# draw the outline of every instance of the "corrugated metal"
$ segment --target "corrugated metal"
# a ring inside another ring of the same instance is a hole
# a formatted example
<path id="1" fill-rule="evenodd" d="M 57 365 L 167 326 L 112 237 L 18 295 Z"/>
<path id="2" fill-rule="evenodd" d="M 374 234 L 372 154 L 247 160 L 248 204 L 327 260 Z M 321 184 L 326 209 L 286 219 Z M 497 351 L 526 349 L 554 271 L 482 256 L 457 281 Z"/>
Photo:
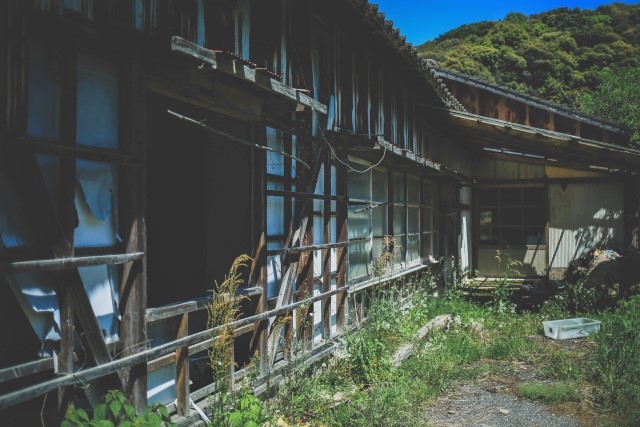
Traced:
<path id="1" fill-rule="evenodd" d="M 566 184 L 553 184 L 549 186 L 549 259 L 551 268 L 566 268 L 571 261 L 583 255 L 595 247 L 607 248 L 619 250 L 623 248 L 623 187 L 621 183 L 570 183 Z"/>

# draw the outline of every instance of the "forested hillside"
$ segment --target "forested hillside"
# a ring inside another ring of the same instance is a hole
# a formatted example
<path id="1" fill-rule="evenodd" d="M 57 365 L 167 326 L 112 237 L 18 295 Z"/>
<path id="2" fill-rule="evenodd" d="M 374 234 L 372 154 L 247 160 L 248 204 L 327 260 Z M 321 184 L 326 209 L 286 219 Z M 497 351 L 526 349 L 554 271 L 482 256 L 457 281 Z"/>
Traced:
<path id="1" fill-rule="evenodd" d="M 512 12 L 500 21 L 487 21 L 462 26 L 418 47 L 421 56 L 434 59 L 442 67 L 576 108 L 583 107 L 585 93 L 592 93 L 610 73 L 627 72 L 640 65 L 640 5 L 630 5 L 616 3 L 593 10 L 561 8 L 530 16 Z M 632 73 L 635 79 L 640 78 L 640 73 Z M 628 82 L 639 86 L 640 82 Z"/>

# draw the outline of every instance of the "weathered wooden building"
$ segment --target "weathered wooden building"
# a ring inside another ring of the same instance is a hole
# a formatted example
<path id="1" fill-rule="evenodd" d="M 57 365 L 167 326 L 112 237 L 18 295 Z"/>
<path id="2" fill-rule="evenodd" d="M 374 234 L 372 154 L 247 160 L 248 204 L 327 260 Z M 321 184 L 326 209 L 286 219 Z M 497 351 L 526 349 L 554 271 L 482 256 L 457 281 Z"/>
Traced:
<path id="1" fill-rule="evenodd" d="M 192 416 L 191 406 L 213 391 L 206 369 L 206 351 L 211 342 L 204 310 L 215 280 L 221 280 L 236 256 L 245 253 L 252 255 L 242 319 L 236 323 L 235 378 L 244 375 L 249 356 L 258 351 L 262 377 L 288 362 L 290 341 L 301 309 L 309 312 L 308 350 L 314 358 L 327 354 L 373 285 L 435 266 L 449 275 L 457 265 L 463 273 L 494 274 L 494 250 L 507 248 L 527 265 L 526 275 L 545 276 L 595 244 L 638 249 L 638 177 L 640 153 L 623 145 L 629 139 L 623 128 L 539 100 L 456 75 L 421 59 L 388 20 L 366 1 L 228 0 L 7 0 L 0 5 L 0 238 L 2 310 L 0 369 L 0 411 L 22 417 L 36 405 L 54 409 L 85 393 L 91 399 L 105 387 L 120 386 L 138 407 L 158 400 L 182 416 Z M 385 249 L 393 252 L 391 268 L 378 272 L 375 261 Z M 287 324 L 275 320 L 293 315 Z"/>

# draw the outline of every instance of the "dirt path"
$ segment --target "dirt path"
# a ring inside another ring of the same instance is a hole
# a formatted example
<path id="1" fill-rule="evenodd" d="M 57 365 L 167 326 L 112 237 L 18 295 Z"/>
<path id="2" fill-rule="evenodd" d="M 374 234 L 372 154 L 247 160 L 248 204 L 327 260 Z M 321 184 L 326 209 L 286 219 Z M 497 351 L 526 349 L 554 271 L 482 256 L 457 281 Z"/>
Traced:
<path id="1" fill-rule="evenodd" d="M 435 427 L 568 427 L 578 427 L 579 423 L 574 417 L 567 415 L 557 415 L 551 412 L 545 405 L 525 400 L 504 392 L 487 390 L 479 384 L 461 385 L 451 393 L 441 398 L 432 406 L 426 409 L 425 413 L 429 425 Z"/>
<path id="2" fill-rule="evenodd" d="M 537 375 L 537 367 L 525 362 L 492 361 L 493 370 L 500 373 L 487 374 L 474 382 L 457 383 L 451 390 L 425 409 L 426 424 L 433 427 L 599 427 L 605 425 L 618 425 L 617 420 L 612 413 L 600 409 L 586 398 L 579 402 L 567 402 L 556 405 L 550 405 L 521 398 L 517 395 L 518 385 L 523 382 L 537 382 L 554 383 Z M 585 343 L 553 343 L 559 346 L 574 346 L 585 345 Z"/>

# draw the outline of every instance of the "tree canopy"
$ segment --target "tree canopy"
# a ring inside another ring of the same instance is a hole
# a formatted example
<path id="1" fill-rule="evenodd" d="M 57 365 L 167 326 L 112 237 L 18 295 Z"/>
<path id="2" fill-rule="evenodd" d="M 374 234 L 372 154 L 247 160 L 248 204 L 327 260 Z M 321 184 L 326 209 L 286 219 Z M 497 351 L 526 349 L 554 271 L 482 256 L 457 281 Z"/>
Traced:
<path id="1" fill-rule="evenodd" d="M 608 84 L 625 83 L 611 77 L 621 70 L 640 66 L 640 6 L 614 3 L 591 10 L 560 8 L 534 15 L 526 16 L 519 13 L 510 13 L 501 21 L 487 21 L 461 26 L 417 48 L 421 56 L 436 60 L 440 66 L 490 82 L 576 108 L 581 108 L 583 103 L 590 106 L 592 112 L 596 111 L 593 107 L 595 99 L 583 95 L 596 90 L 603 81 Z M 610 117 L 620 122 L 620 116 Z"/>

